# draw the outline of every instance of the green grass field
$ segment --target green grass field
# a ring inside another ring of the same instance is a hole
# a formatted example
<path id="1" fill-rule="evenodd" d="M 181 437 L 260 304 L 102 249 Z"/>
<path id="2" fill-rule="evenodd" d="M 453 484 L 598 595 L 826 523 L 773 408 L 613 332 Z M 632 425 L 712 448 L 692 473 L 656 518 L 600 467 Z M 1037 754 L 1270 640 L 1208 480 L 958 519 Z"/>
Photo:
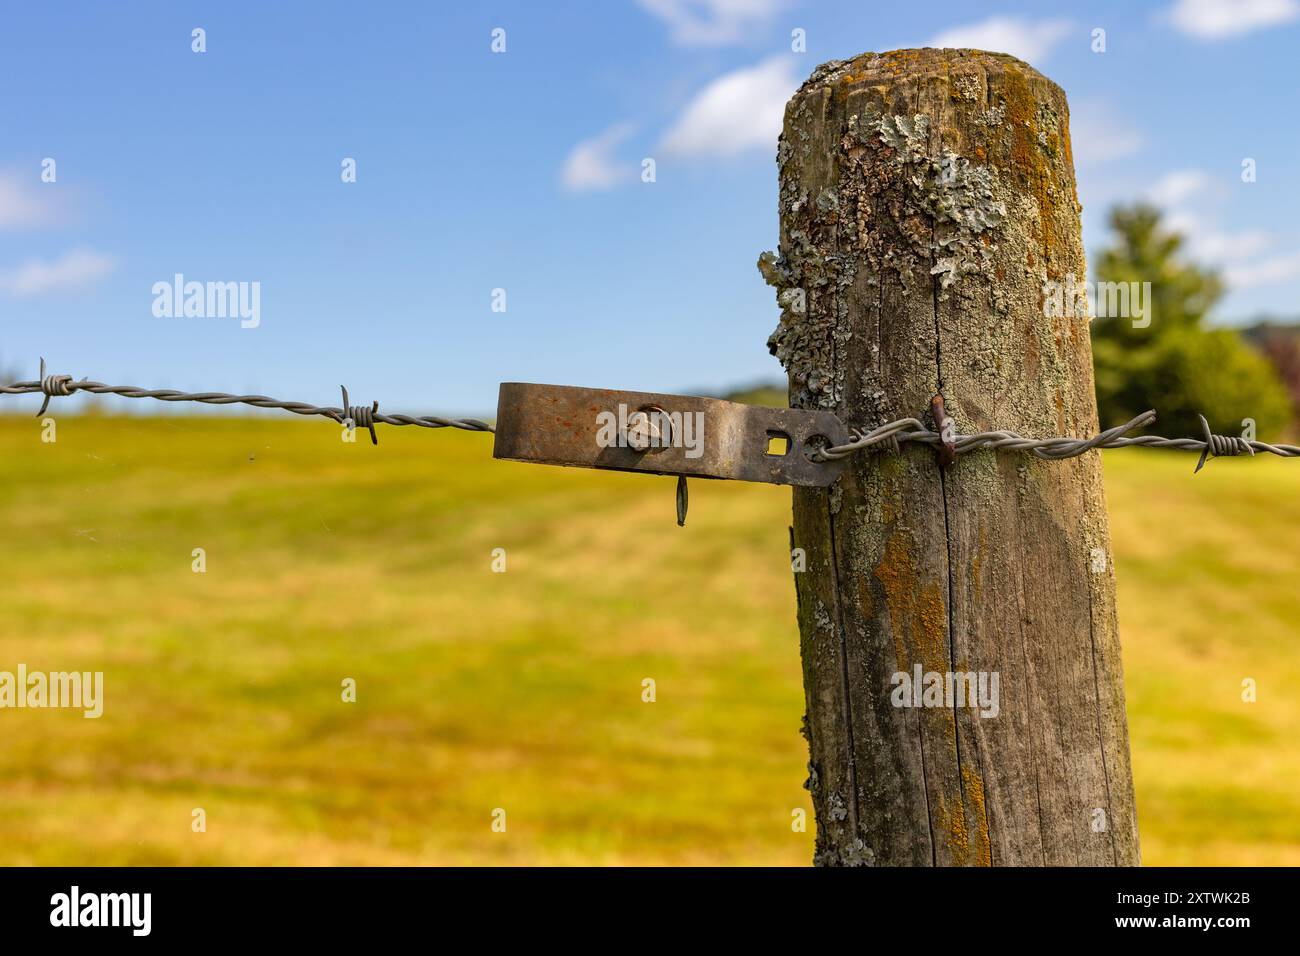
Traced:
<path id="1" fill-rule="evenodd" d="M 62 418 L 56 444 L 42 444 L 37 419 L 0 418 L 0 580 L 0 670 L 104 670 L 107 703 L 99 721 L 61 710 L 0 710 L 0 864 L 808 864 L 813 834 L 791 832 L 791 809 L 806 807 L 801 681 L 788 554 L 789 492 L 781 487 L 694 481 L 688 527 L 675 527 L 672 479 L 493 462 L 489 435 L 382 427 L 380 446 L 342 444 L 337 427 L 319 420 Z M 1106 452 L 1144 863 L 1300 864 L 1300 661 L 1296 606 L 1300 564 L 1300 464 L 1275 460 L 1217 461 L 1193 479 L 1194 456 L 1178 453 Z M 1240 701 L 1244 677 L 1258 681 L 1258 703 Z M 192 572 L 192 549 L 206 549 L 207 573 Z M 506 549 L 507 572 L 492 573 L 493 548 Z M 356 679 L 357 703 L 341 701 L 343 679 Z M 642 679 L 656 680 L 657 701 L 642 702 Z M 193 809 L 206 811 L 207 832 L 191 831 Z M 506 833 L 492 832 L 493 809 L 506 810 Z"/>

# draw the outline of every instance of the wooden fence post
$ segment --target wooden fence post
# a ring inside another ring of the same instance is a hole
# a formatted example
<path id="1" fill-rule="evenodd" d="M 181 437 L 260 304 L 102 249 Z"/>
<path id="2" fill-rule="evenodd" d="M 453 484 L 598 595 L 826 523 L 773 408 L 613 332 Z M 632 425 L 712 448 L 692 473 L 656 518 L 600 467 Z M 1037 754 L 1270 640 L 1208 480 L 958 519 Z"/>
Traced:
<path id="1" fill-rule="evenodd" d="M 1139 856 L 1107 518 L 1099 452 L 1052 463 L 1023 452 L 978 451 L 941 470 L 932 448 L 911 443 L 900 452 L 860 453 L 830 490 L 794 488 L 793 547 L 802 549 L 807 570 L 796 573 L 810 753 L 809 780 L 817 821 L 816 863 L 837 865 L 1137 865 Z M 1086 279 L 1065 95 L 1055 84 L 1013 57 L 970 50 L 924 49 L 865 55 L 819 67 L 788 104 L 779 149 L 781 250 L 760 257 L 760 269 L 777 290 L 783 316 L 769 343 L 789 374 L 792 406 L 833 409 L 851 426 L 924 416 L 938 392 L 961 433 L 1005 428 L 1029 436 L 1088 436 L 1097 430 L 1087 310 L 1069 311 L 1071 286 Z M 975 673 L 990 706 L 971 707 L 924 674 Z M 1065 315 L 1044 305 L 1051 282 L 1067 290 Z"/>

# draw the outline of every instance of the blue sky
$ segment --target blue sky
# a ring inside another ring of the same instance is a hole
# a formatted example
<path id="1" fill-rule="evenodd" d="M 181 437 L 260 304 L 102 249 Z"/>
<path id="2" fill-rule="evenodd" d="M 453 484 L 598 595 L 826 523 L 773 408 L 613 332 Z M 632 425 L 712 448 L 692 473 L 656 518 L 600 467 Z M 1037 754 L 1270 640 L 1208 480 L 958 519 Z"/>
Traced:
<path id="1" fill-rule="evenodd" d="M 1224 270 L 1232 289 L 1218 318 L 1300 314 L 1300 0 L 1165 0 L 1143 3 L 896 3 L 705 0 L 479 3 L 168 3 L 11 4 L 0 37 L 0 363 L 31 377 L 42 353 L 56 371 L 148 386 L 252 391 L 333 405 L 341 381 L 358 402 L 378 398 L 386 411 L 490 413 L 504 379 L 684 392 L 782 376 L 764 344 L 778 311 L 753 262 L 777 237 L 775 143 L 784 99 L 821 61 L 918 44 L 978 46 L 1022 55 L 1068 92 L 1089 253 L 1103 244 L 1108 205 L 1146 196 L 1193 235 L 1192 252 Z M 153 285 L 179 272 L 188 280 L 260 282 L 260 325 L 242 329 L 237 319 L 155 317 Z M 341 162 L 356 159 L 356 183 L 341 182 Z M 1257 181 L 1241 182 L 1242 159 L 1255 159 Z M 793 29 L 805 31 L 807 52 L 790 52 Z M 1092 52 L 1094 28 L 1106 30 L 1106 52 Z M 193 28 L 205 30 L 206 53 L 192 51 Z M 491 51 L 493 29 L 505 30 L 505 53 Z M 655 182 L 640 178 L 643 158 L 655 159 Z M 505 312 L 492 311 L 493 289 L 505 289 Z M 42 182 L 44 159 L 55 159 L 55 182 Z"/>

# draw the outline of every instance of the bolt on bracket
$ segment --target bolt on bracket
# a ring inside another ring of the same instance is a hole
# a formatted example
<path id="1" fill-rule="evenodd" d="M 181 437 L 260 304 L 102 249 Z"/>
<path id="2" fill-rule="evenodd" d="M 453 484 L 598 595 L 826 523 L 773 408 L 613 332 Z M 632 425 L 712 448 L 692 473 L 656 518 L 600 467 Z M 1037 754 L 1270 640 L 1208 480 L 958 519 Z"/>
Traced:
<path id="1" fill-rule="evenodd" d="M 525 462 L 691 477 L 739 480 L 826 488 L 844 471 L 846 461 L 812 461 L 809 455 L 820 448 L 848 441 L 848 430 L 834 413 L 826 411 L 765 407 L 710 398 L 526 383 L 501 383 L 499 395 L 493 457 Z"/>

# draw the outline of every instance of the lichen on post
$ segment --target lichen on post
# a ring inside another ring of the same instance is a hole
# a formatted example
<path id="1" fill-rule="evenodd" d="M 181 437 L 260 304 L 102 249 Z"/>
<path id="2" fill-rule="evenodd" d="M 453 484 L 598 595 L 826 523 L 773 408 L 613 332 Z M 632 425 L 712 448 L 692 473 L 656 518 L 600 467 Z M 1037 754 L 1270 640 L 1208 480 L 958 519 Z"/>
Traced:
<path id="1" fill-rule="evenodd" d="M 817 818 L 816 863 L 845 865 L 1136 864 L 1139 859 L 1111 561 L 1107 522 L 1099 453 L 1050 463 L 1019 452 L 979 451 L 941 469 L 931 448 L 908 444 L 901 453 L 860 454 L 831 489 L 795 489 L 793 541 L 806 555 L 806 570 L 796 574 L 810 754 L 809 783 Z M 1036 71 L 1013 57 L 977 51 L 923 49 L 868 55 L 821 65 L 788 103 L 779 149 L 781 247 L 758 262 L 783 311 L 768 346 L 788 371 L 792 406 L 833 409 L 849 425 L 863 427 L 925 414 L 937 392 L 960 432 L 1005 429 L 1032 436 L 1091 435 L 1097 427 L 1087 314 L 1047 314 L 1044 286 L 1086 276 L 1064 92 Z M 997 707 L 969 707 L 959 692 L 963 674 L 996 688 Z M 902 693 L 915 676 L 932 689 L 931 673 L 945 680 L 946 694 Z"/>

